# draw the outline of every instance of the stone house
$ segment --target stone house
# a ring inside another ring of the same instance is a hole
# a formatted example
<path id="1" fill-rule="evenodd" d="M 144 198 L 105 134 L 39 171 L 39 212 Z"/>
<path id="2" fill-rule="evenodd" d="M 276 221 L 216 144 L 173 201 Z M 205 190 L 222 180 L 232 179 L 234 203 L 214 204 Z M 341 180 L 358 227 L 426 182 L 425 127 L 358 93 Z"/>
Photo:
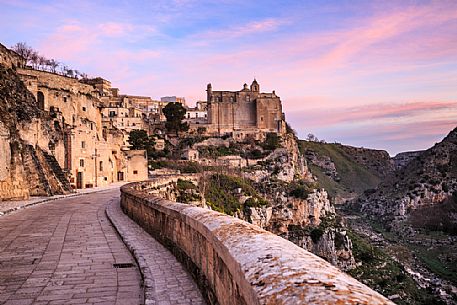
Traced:
<path id="1" fill-rule="evenodd" d="M 182 152 L 181 157 L 182 160 L 194 161 L 198 161 L 199 159 L 199 154 L 198 150 L 189 148 L 190 149 L 186 149 Z"/>
<path id="2" fill-rule="evenodd" d="M 108 92 L 109 82 L 102 79 L 100 86 L 83 83 L 75 79 L 47 72 L 28 69 L 17 69 L 18 73 L 27 87 L 35 96 L 41 109 L 51 114 L 54 119 L 54 124 L 61 126 L 62 134 L 62 139 L 49 139 L 41 129 L 39 124 L 34 127 L 22 131 L 22 137 L 35 145 L 49 151 L 67 173 L 71 184 L 75 188 L 85 188 L 105 185 L 119 181 L 129 181 L 128 160 L 123 150 L 125 146 L 125 134 L 121 133 L 112 126 L 103 127 L 103 110 L 100 98 L 100 92 Z M 133 116 L 132 120 L 142 122 L 138 112 L 129 110 L 128 118 Z M 129 121 L 125 123 L 129 128 L 136 127 Z"/>

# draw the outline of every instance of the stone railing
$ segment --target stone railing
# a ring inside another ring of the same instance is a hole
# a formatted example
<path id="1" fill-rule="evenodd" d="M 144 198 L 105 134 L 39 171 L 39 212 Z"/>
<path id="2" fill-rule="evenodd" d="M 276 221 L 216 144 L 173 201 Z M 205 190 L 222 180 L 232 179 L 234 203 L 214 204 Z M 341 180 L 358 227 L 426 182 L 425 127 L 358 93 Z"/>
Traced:
<path id="1" fill-rule="evenodd" d="M 160 177 L 147 182 L 133 183 L 121 187 L 121 205 L 124 212 L 170 250 L 185 266 L 193 276 L 206 298 L 209 304 L 233 305 L 278 304 L 392 304 L 389 300 L 336 268 L 327 262 L 286 240 L 249 223 L 211 210 L 165 200 L 148 193 L 148 190 L 156 189 L 173 181 L 173 177 Z"/>

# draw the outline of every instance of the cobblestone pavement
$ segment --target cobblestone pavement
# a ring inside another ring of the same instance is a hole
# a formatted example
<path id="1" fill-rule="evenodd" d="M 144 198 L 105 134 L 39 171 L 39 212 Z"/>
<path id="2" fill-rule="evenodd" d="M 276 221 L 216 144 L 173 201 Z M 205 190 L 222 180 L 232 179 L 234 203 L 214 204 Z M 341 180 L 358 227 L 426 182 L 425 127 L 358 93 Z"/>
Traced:
<path id="1" fill-rule="evenodd" d="M 27 200 L 18 200 L 4 201 L 0 199 L 0 216 L 6 215 L 11 213 L 16 212 L 22 209 L 41 204 L 50 202 L 58 199 L 74 197 L 79 196 L 86 194 L 109 190 L 117 189 L 121 186 L 125 184 L 125 182 L 118 182 L 106 186 L 90 188 L 82 189 L 77 189 L 74 193 L 63 195 L 57 195 L 49 197 L 32 197 Z"/>
<path id="2" fill-rule="evenodd" d="M 132 256 L 106 217 L 105 210 L 107 203 L 114 198 L 119 198 L 119 189 L 57 200 L 28 208 L 12 214 L 0 217 L 0 304 L 114 304 L 125 305 L 142 303 L 143 291 L 141 287 L 141 275 Z M 133 263 L 133 268 L 113 268 L 114 263 Z"/>
<path id="3" fill-rule="evenodd" d="M 144 277 L 145 285 L 145 304 L 164 305 L 197 304 L 201 305 L 206 304 L 197 286 L 190 275 L 169 251 L 127 216 L 123 213 L 120 207 L 118 198 L 111 201 L 107 208 L 107 215 L 115 226 L 129 248 L 134 254 L 138 262 Z"/>

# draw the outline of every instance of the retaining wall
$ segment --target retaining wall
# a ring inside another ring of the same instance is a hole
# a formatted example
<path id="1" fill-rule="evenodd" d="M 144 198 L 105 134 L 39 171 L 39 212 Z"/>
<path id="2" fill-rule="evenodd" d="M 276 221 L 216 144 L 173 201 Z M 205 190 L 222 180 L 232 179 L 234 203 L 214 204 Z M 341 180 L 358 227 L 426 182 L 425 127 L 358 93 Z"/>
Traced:
<path id="1" fill-rule="evenodd" d="M 234 305 L 277 304 L 394 304 L 382 296 L 320 258 L 284 239 L 241 220 L 211 210 L 165 200 L 148 193 L 149 190 L 159 187 L 178 179 L 171 177 L 160 177 L 147 182 L 133 183 L 121 187 L 121 205 L 124 212 L 169 249 L 187 268 L 194 277 L 209 304 Z"/>

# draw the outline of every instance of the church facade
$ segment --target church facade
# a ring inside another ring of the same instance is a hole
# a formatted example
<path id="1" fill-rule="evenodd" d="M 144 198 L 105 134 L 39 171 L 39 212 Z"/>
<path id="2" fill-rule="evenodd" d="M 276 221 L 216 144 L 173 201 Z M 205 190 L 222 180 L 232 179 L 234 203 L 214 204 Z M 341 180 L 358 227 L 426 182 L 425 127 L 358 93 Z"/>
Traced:
<path id="1" fill-rule="evenodd" d="M 261 93 L 259 83 L 254 79 L 250 87 L 245 83 L 241 91 L 213 91 L 211 83 L 207 85 L 208 125 L 211 132 L 220 135 L 231 133 L 235 136 L 242 137 L 254 133 L 269 133 L 267 132 L 281 133 L 285 133 L 285 119 L 282 110 L 282 104 L 280 98 L 274 91 L 270 93 Z"/>

